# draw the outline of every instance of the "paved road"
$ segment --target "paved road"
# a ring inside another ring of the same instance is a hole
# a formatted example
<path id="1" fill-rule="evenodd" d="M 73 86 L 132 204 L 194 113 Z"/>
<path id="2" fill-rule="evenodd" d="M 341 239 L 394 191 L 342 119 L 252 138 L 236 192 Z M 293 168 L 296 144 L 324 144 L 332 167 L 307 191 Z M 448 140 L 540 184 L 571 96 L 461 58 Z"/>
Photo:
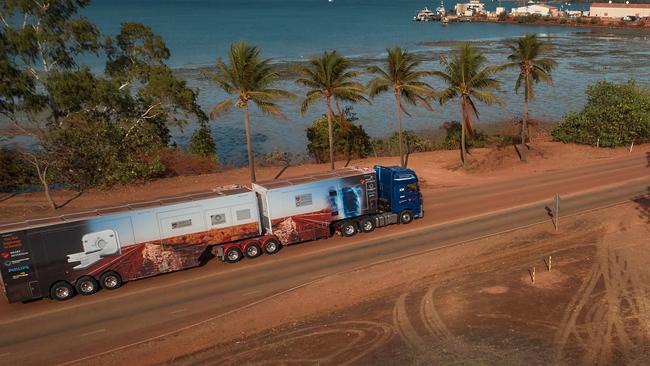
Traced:
<path id="1" fill-rule="evenodd" d="M 73 361 L 164 334 L 209 318 L 226 314 L 253 302 L 324 276 L 449 245 L 539 222 L 551 222 L 544 209 L 556 192 L 562 195 L 562 214 L 570 214 L 631 199 L 650 192 L 650 162 L 640 157 L 605 161 L 601 164 L 568 171 L 551 171 L 510 182 L 497 182 L 456 189 L 424 191 L 426 217 L 408 226 L 394 226 L 349 239 L 335 238 L 290 247 L 275 256 L 265 256 L 233 265 L 212 261 L 203 267 L 130 283 L 115 292 L 103 291 L 90 297 L 78 297 L 64 304 L 43 300 L 25 304 L 0 304 L 0 364 L 53 364 Z"/>

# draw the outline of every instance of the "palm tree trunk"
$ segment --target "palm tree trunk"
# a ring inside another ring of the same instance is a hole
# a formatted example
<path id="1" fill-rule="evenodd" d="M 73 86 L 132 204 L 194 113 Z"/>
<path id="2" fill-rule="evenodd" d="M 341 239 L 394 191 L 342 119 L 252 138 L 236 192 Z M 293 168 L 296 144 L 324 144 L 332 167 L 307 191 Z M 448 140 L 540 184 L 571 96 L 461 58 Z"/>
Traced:
<path id="1" fill-rule="evenodd" d="M 329 144 L 330 166 L 331 170 L 335 169 L 334 157 L 333 136 L 333 131 L 332 120 L 333 118 L 331 105 L 329 96 L 327 96 L 326 99 L 327 116 L 328 122 L 328 132 Z"/>
<path id="2" fill-rule="evenodd" d="M 523 116 L 521 134 L 521 138 L 522 148 L 520 153 L 522 162 L 526 162 L 527 160 L 526 134 L 528 130 L 527 122 L 528 116 L 528 96 L 526 92 L 524 103 L 524 112 Z"/>
<path id="3" fill-rule="evenodd" d="M 465 140 L 466 130 L 466 120 L 465 116 L 468 111 L 466 111 L 466 107 L 467 103 L 465 102 L 464 98 L 465 97 L 461 98 L 461 150 L 461 161 L 464 167 L 465 166 L 466 146 Z"/>
<path id="4" fill-rule="evenodd" d="M 250 120 L 249 115 L 249 110 L 247 104 L 245 104 L 243 109 L 245 114 L 245 126 L 246 138 L 249 169 L 251 183 L 256 182 L 255 165 L 252 147 L 251 140 Z"/>
<path id="5" fill-rule="evenodd" d="M 401 111 L 401 94 L 398 92 L 395 93 L 396 99 L 396 111 L 398 123 L 398 133 L 399 147 L 400 163 L 400 167 L 404 168 L 405 164 L 403 150 L 403 129 Z"/>

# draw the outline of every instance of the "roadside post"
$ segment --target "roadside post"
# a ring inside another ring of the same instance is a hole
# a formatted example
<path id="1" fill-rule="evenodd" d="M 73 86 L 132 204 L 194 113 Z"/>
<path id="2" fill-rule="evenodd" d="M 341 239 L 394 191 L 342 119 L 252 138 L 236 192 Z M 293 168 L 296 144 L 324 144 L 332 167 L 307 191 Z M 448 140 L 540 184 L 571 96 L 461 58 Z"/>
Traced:
<path id="1" fill-rule="evenodd" d="M 529 272 L 532 282 L 532 284 L 535 284 L 536 271 L 535 267 L 532 267 L 532 270 L 529 270 Z"/>
<path id="2" fill-rule="evenodd" d="M 554 221 L 555 232 L 559 232 L 559 222 L 560 202 L 560 198 L 559 194 L 556 194 L 554 199 L 555 207 L 553 214 L 553 223 Z"/>

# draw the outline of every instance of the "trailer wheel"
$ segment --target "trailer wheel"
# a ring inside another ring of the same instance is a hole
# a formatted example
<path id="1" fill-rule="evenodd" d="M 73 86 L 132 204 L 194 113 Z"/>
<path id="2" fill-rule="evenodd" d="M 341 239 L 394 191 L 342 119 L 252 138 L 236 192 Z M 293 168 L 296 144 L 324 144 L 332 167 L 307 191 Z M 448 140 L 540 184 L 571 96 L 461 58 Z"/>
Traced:
<path id="1" fill-rule="evenodd" d="M 413 219 L 413 215 L 411 211 L 409 210 L 405 210 L 401 212 L 400 217 L 400 223 L 403 224 L 409 224 Z"/>
<path id="2" fill-rule="evenodd" d="M 50 293 L 50 297 L 55 300 L 60 301 L 64 301 L 70 299 L 74 294 L 74 288 L 68 283 L 64 281 L 60 281 L 51 286 Z"/>
<path id="3" fill-rule="evenodd" d="M 360 226 L 361 230 L 365 233 L 369 233 L 375 230 L 375 224 L 373 220 L 369 218 L 365 218 L 360 221 Z"/>
<path id="4" fill-rule="evenodd" d="M 251 259 L 255 258 L 261 255 L 262 251 L 259 246 L 255 243 L 251 243 L 245 246 L 245 256 Z"/>
<path id="5" fill-rule="evenodd" d="M 81 295 L 86 296 L 91 295 L 97 292 L 99 288 L 99 284 L 97 282 L 93 277 L 89 276 L 81 276 L 75 283 L 75 288 L 77 292 Z"/>
<path id="6" fill-rule="evenodd" d="M 276 253 L 281 249 L 281 245 L 277 239 L 273 238 L 271 238 L 264 242 L 263 248 L 265 253 L 271 255 Z"/>
<path id="7" fill-rule="evenodd" d="M 355 235 L 357 233 L 357 229 L 354 223 L 349 221 L 345 221 L 347 222 L 342 223 L 340 227 L 341 234 L 346 237 L 350 237 Z"/>
<path id="8" fill-rule="evenodd" d="M 122 284 L 122 280 L 121 276 L 117 273 L 112 271 L 104 272 L 100 277 L 100 284 L 103 289 L 108 290 L 113 290 L 119 288 Z"/>
<path id="9" fill-rule="evenodd" d="M 240 249 L 236 247 L 232 246 L 227 249 L 224 254 L 224 260 L 228 263 L 235 263 L 241 260 L 243 255 Z"/>

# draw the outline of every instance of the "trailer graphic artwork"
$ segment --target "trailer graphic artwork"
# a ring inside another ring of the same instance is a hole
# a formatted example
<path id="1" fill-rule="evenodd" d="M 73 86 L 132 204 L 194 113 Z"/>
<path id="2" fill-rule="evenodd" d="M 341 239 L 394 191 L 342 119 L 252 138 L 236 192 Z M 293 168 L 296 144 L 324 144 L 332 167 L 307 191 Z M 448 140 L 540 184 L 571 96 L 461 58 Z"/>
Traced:
<path id="1" fill-rule="evenodd" d="M 66 300 L 76 293 L 89 296 L 101 287 L 108 290 L 119 287 L 122 282 L 197 266 L 206 259 L 216 256 L 231 264 L 244 258 L 255 258 L 263 253 L 274 254 L 284 245 L 324 238 L 337 233 L 349 237 L 359 232 L 371 232 L 377 227 L 400 223 L 404 224 L 423 215 L 421 198 L 416 173 L 406 168 L 376 166 L 372 169 L 354 167 L 252 184 L 252 188 L 237 186 L 220 187 L 213 190 L 114 207 L 38 219 L 0 226 L 0 288 L 9 302 L 23 301 L 48 296 L 58 300 Z"/>
<path id="2" fill-rule="evenodd" d="M 72 268 L 75 269 L 84 269 L 99 261 L 102 257 L 120 255 L 120 248 L 117 233 L 112 230 L 105 230 L 100 232 L 92 233 L 84 235 L 82 239 L 83 247 L 84 251 L 77 253 L 67 255 L 69 263 L 80 262 L 80 264 Z"/>
<path id="3" fill-rule="evenodd" d="M 3 258 L 1 271 L 5 294 L 10 302 L 40 297 L 50 294 L 54 285 L 63 281 L 73 285 L 78 284 L 80 279 L 91 277 L 99 281 L 106 273 L 118 273 L 121 282 L 197 266 L 208 246 L 259 236 L 260 231 L 255 194 L 248 189 L 237 187 L 227 187 L 218 191 L 203 193 L 195 200 L 190 197 L 170 198 L 171 203 L 163 204 L 159 201 L 145 202 L 134 209 L 129 207 L 106 210 L 102 212 L 79 214 L 80 218 L 71 219 L 61 218 L 43 219 L 44 225 L 35 225 L 27 230 L 2 231 L 0 251 Z"/>
<path id="4" fill-rule="evenodd" d="M 355 217 L 376 212 L 377 200 L 374 174 L 373 170 L 357 168 L 332 172 L 329 176 L 318 176 L 306 182 L 304 178 L 296 182 L 290 180 L 255 183 L 253 187 L 263 200 L 267 200 L 266 205 L 271 225 L 270 232 L 267 228 L 267 233 L 275 235 L 284 244 L 289 244 L 316 239 L 329 236 L 331 229 L 330 224 L 334 221 Z"/>

